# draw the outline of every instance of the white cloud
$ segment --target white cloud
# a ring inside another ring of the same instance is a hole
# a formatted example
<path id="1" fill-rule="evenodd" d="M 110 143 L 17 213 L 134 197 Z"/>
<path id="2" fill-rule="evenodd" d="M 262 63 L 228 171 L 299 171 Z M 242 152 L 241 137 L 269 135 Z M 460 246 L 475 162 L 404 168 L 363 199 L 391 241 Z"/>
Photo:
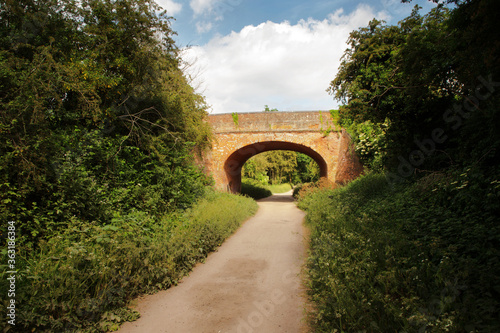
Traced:
<path id="1" fill-rule="evenodd" d="M 156 1 L 162 8 L 166 10 L 168 15 L 172 16 L 176 15 L 181 12 L 182 8 L 182 4 L 176 2 L 172 0 L 156 0 Z"/>
<path id="2" fill-rule="evenodd" d="M 210 16 L 217 21 L 223 20 L 225 13 L 230 12 L 237 6 L 241 4 L 243 0 L 190 0 L 190 6 L 194 13 L 194 18 L 198 17 L 202 15 L 206 17 Z"/>
<path id="3" fill-rule="evenodd" d="M 190 2 L 190 6 L 194 12 L 195 16 L 198 16 L 202 14 L 202 13 L 206 13 L 211 11 L 215 3 L 219 1 L 220 0 L 191 0 Z"/>
<path id="4" fill-rule="evenodd" d="M 196 28 L 198 33 L 204 33 L 209 32 L 212 28 L 213 26 L 211 22 L 197 22 L 196 24 Z"/>
<path id="5" fill-rule="evenodd" d="M 323 21 L 310 19 L 299 21 L 295 26 L 288 22 L 274 23 L 269 21 L 256 26 L 247 26 L 239 32 L 233 32 L 229 35 L 216 37 L 204 46 L 193 47 L 185 51 L 185 59 L 196 64 L 189 69 L 199 74 L 197 79 L 203 88 L 207 101 L 212 107 L 214 113 L 256 111 L 263 110 L 265 105 L 282 110 L 303 110 L 328 109 L 336 106 L 332 98 L 325 91 L 336 74 L 350 32 L 362 26 L 366 26 L 372 18 L 385 19 L 385 13 L 375 13 L 370 6 L 362 5 L 350 14 L 345 14 L 341 9 L 331 14 Z"/>

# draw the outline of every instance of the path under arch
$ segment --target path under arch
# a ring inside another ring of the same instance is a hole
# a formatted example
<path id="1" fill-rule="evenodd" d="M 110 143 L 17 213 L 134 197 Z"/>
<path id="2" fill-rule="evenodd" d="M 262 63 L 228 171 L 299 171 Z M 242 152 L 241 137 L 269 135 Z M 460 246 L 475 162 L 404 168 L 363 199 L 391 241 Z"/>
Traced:
<path id="1" fill-rule="evenodd" d="M 135 322 L 125 323 L 119 332 L 125 333 L 129 332 L 216 333 L 298 332 L 307 332 L 304 319 L 305 297 L 301 273 L 306 254 L 307 241 L 306 230 L 303 225 L 304 213 L 296 207 L 290 192 L 276 195 L 258 201 L 259 209 L 256 215 L 245 222 L 242 227 L 223 244 L 218 251 L 210 254 L 205 263 L 197 265 L 189 276 L 183 279 L 180 284 L 165 291 L 138 299 L 136 308 L 141 314 L 141 318 Z"/>

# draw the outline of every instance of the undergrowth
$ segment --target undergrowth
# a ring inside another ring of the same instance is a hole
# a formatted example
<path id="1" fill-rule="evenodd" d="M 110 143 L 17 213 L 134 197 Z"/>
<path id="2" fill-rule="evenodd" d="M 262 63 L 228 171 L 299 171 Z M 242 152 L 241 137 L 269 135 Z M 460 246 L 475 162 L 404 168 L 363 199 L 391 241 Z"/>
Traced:
<path id="1" fill-rule="evenodd" d="M 500 180 L 469 168 L 433 174 L 414 183 L 391 188 L 383 175 L 369 174 L 344 187 L 332 190 L 315 191 L 299 200 L 299 207 L 307 211 L 306 221 L 312 228 L 309 257 L 307 261 L 309 296 L 314 308 L 308 316 L 315 332 L 500 332 L 500 223 Z"/>
<path id="2" fill-rule="evenodd" d="M 270 190 L 265 186 L 256 181 L 249 179 L 245 179 L 242 183 L 241 190 L 241 194 L 257 200 L 271 196 L 272 194 L 271 190 Z"/>
<path id="3" fill-rule="evenodd" d="M 264 185 L 260 182 L 249 178 L 246 178 L 242 180 L 241 194 L 248 196 L 256 200 L 262 199 L 272 195 L 276 193 L 284 193 L 290 191 L 292 188 L 289 183 L 279 184 L 272 184 Z"/>
<path id="4" fill-rule="evenodd" d="M 299 201 L 319 191 L 323 191 L 329 189 L 335 189 L 339 185 L 331 181 L 324 177 L 321 177 L 318 181 L 314 182 L 303 183 L 296 186 L 293 191 L 293 197 Z"/>
<path id="5" fill-rule="evenodd" d="M 110 224 L 102 226 L 96 223 L 89 223 L 73 218 L 66 229 L 41 244 L 37 253 L 29 256 L 20 249 L 17 257 L 16 306 L 16 326 L 9 326 L 9 332 L 103 332 L 116 330 L 122 322 L 137 319 L 138 313 L 126 307 L 133 297 L 143 293 L 151 293 L 174 285 L 189 272 L 195 263 L 201 261 L 239 227 L 242 221 L 257 211 L 257 205 L 252 199 L 223 193 L 208 192 L 193 208 L 181 213 L 172 213 L 164 216 L 159 221 L 144 212 L 133 212 L 127 215 L 115 215 Z M 0 294 L 6 295 L 8 290 L 6 271 L 2 269 L 0 280 Z M 6 329 L 4 320 L 0 320 L 0 332 Z M 2 300 L 2 308 L 7 308 L 7 300 Z"/>

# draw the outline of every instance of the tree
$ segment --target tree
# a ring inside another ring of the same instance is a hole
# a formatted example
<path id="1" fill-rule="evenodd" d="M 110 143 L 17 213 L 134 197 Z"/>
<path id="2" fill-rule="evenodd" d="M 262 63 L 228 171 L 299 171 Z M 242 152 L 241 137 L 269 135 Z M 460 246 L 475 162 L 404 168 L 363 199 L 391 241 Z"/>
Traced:
<path id="1" fill-rule="evenodd" d="M 449 10 L 439 6 L 424 16 L 420 16 L 418 6 L 414 10 L 412 15 L 400 22 L 398 26 L 384 26 L 382 21 L 372 20 L 368 27 L 352 32 L 348 41 L 349 47 L 344 54 L 338 74 L 329 87 L 329 92 L 345 104 L 339 108 L 340 123 L 344 126 L 350 128 L 355 124 L 370 123 L 369 129 L 375 127 L 373 133 L 385 133 L 384 144 L 379 145 L 386 166 L 398 165 L 398 157 L 414 150 L 414 141 L 426 135 L 436 128 L 441 120 L 441 110 L 452 103 L 455 97 L 456 84 L 451 72 L 450 58 L 446 57 L 449 48 L 446 27 Z M 359 142 L 361 132 L 354 130 L 355 139 Z M 426 162 L 432 164 L 430 158 Z"/>
<path id="2" fill-rule="evenodd" d="M 187 207 L 201 192 L 205 181 L 200 171 L 192 162 L 192 149 L 202 150 L 210 144 L 210 127 L 204 120 L 207 114 L 203 97 L 195 94 L 180 68 L 180 61 L 170 25 L 170 19 L 153 0 L 47 0 L 0 0 L 0 197 L 0 219 L 20 221 L 20 234 L 31 241 L 48 236 L 62 227 L 73 216 L 106 224 L 111 218 L 114 210 L 146 209 L 157 214 L 176 207 Z"/>
<path id="3" fill-rule="evenodd" d="M 261 183 L 268 184 L 279 184 L 288 182 L 297 183 L 311 182 L 319 179 L 319 168 L 317 164 L 313 159 L 306 155 L 301 153 L 290 151 L 269 151 L 257 155 L 248 160 L 245 164 L 242 170 L 243 177 L 254 179 Z"/>
<path id="4" fill-rule="evenodd" d="M 290 182 L 292 178 L 292 175 L 297 166 L 296 156 L 294 152 L 288 151 L 277 150 L 275 151 L 270 151 L 259 154 L 253 157 L 246 162 L 243 168 L 243 176 L 254 179 L 258 181 L 265 179 L 271 184 L 280 184 L 284 182 Z"/>
<path id="5" fill-rule="evenodd" d="M 358 143 L 360 134 L 358 130 L 362 123 L 371 122 L 371 126 L 380 127 L 373 133 L 384 132 L 384 144 L 380 146 L 384 167 L 391 169 L 405 167 L 409 173 L 416 170 L 439 170 L 454 165 L 465 165 L 481 161 L 485 166 L 498 164 L 500 140 L 495 124 L 499 123 L 498 94 L 494 94 L 494 77 L 498 77 L 500 65 L 498 46 L 500 35 L 496 28 L 497 20 L 494 14 L 500 9 L 498 1 L 486 0 L 472 0 L 463 2 L 449 1 L 459 5 L 452 11 L 439 5 L 424 16 L 420 16 L 418 6 L 410 16 L 395 26 L 384 26 L 381 22 L 374 20 L 367 27 L 351 33 L 348 48 L 345 53 L 337 76 L 330 85 L 329 92 L 345 104 L 339 110 L 340 123 L 350 129 Z"/>
<path id="6" fill-rule="evenodd" d="M 320 172 L 318 164 L 310 157 L 304 154 L 300 153 L 296 153 L 297 167 L 293 174 L 292 179 L 293 184 L 297 184 L 317 181 L 320 177 Z"/>

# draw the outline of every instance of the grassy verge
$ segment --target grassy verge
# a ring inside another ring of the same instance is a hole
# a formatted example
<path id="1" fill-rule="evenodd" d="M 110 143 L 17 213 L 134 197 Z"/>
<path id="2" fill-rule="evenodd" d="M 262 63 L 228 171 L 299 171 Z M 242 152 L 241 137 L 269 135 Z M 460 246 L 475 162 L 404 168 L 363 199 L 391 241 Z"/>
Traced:
<path id="1" fill-rule="evenodd" d="M 310 255 L 307 262 L 310 299 L 315 309 L 310 314 L 310 322 L 317 332 L 500 332 L 500 226 L 498 219 L 500 208 L 500 181 L 473 173 L 471 169 L 453 173 L 434 175 L 413 184 L 390 189 L 383 175 L 368 175 L 340 189 L 316 191 L 300 200 L 299 207 L 307 211 L 306 221 L 312 228 Z"/>
<path id="2" fill-rule="evenodd" d="M 290 191 L 292 188 L 290 184 L 288 183 L 284 183 L 286 184 L 271 185 L 265 186 L 273 193 L 284 193 Z"/>
<path id="3" fill-rule="evenodd" d="M 117 329 L 120 323 L 137 318 L 138 314 L 126 307 L 129 300 L 142 293 L 150 293 L 174 285 L 189 272 L 195 263 L 201 261 L 239 227 L 242 221 L 256 212 L 257 206 L 253 200 L 240 196 L 210 192 L 191 209 L 182 213 L 166 215 L 158 224 L 146 213 L 139 212 L 123 216 L 116 216 L 110 225 L 86 224 L 74 219 L 66 230 L 42 245 L 40 252 L 28 258 L 17 258 L 19 270 L 16 282 L 16 326 L 10 326 L 9 332 L 104 332 Z M 0 286 L 0 294 L 7 295 L 7 274 L 2 270 Z M 0 331 L 4 331 L 6 321 L 4 317 L 0 322 Z M 6 308 L 7 302 L 2 300 L 2 307 Z"/>

